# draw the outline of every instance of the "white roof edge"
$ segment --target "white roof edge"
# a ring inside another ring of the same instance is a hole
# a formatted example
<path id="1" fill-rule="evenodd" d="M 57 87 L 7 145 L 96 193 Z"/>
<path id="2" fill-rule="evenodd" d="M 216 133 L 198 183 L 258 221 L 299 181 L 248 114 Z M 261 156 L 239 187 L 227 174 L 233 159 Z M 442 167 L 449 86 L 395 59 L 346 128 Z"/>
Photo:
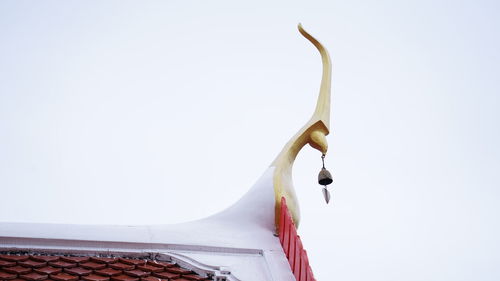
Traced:
<path id="1" fill-rule="evenodd" d="M 203 219 L 179 224 L 163 225 L 128 226 L 106 225 L 43 224 L 35 223 L 0 223 L 0 243 L 17 239 L 36 239 L 37 244 L 44 243 L 52 244 L 56 241 L 73 241 L 69 243 L 85 243 L 89 241 L 102 245 L 110 242 L 129 243 L 143 246 L 148 245 L 185 245 L 204 247 L 235 248 L 243 248 L 265 250 L 281 250 L 279 240 L 274 235 L 274 204 L 273 175 L 274 167 L 269 167 L 254 185 L 238 202 L 219 213 Z M 23 240 L 27 242 L 36 240 Z"/>

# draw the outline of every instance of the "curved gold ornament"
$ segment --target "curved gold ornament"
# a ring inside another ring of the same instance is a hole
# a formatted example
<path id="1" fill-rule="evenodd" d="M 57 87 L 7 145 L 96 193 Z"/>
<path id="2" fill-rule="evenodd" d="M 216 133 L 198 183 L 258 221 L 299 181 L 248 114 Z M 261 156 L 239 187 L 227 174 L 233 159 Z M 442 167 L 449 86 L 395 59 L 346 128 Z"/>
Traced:
<path id="1" fill-rule="evenodd" d="M 275 216 L 276 228 L 279 224 L 279 217 L 281 206 L 281 198 L 285 197 L 289 211 L 297 228 L 300 220 L 300 213 L 298 201 L 293 187 L 292 176 L 292 169 L 294 161 L 300 150 L 307 144 L 320 151 L 321 153 L 326 154 L 328 147 L 327 141 L 325 136 L 329 134 L 330 116 L 331 82 L 331 62 L 328 52 L 321 43 L 303 29 L 301 24 L 298 25 L 299 32 L 315 46 L 321 54 L 323 69 L 320 90 L 317 102 L 316 108 L 311 118 L 288 142 L 270 166 L 275 167 L 273 180 L 275 195 Z"/>

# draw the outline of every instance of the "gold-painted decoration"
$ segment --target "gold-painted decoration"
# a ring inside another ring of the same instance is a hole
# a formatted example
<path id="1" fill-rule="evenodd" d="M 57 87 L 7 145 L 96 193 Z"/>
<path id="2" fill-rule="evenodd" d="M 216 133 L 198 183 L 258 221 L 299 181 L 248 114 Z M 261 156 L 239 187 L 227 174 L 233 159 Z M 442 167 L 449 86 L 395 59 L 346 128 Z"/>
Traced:
<path id="1" fill-rule="evenodd" d="M 328 149 L 327 141 L 325 136 L 329 134 L 330 116 L 331 82 L 331 61 L 328 52 L 321 43 L 312 36 L 299 24 L 298 26 L 299 32 L 315 46 L 320 53 L 322 59 L 323 69 L 320 90 L 315 110 L 310 120 L 292 137 L 270 166 L 275 167 L 273 179 L 275 195 L 275 220 L 277 228 L 279 224 L 279 217 L 281 206 L 281 198 L 285 196 L 288 208 L 291 213 L 294 223 L 298 227 L 300 220 L 300 213 L 298 201 L 293 187 L 292 178 L 292 169 L 294 161 L 300 150 L 307 144 L 325 154 Z"/>

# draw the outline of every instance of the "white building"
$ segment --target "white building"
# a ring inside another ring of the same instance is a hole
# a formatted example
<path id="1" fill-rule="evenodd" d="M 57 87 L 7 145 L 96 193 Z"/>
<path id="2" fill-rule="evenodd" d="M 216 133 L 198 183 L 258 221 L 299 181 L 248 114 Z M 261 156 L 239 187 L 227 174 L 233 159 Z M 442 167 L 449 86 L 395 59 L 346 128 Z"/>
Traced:
<path id="1" fill-rule="evenodd" d="M 319 49 L 323 62 L 323 74 L 320 92 L 315 112 L 307 123 L 285 146 L 271 165 L 243 198 L 227 209 L 215 215 L 199 220 L 180 224 L 141 226 L 106 226 L 20 223 L 0 223 L 0 279 L 5 280 L 178 280 L 269 280 L 280 281 L 297 280 L 304 281 L 315 280 L 296 229 L 300 219 L 298 204 L 291 180 L 292 166 L 295 158 L 304 145 L 309 144 L 323 154 L 327 152 L 326 136 L 329 132 L 331 63 L 328 54 L 321 44 L 299 26 L 299 31 Z M 166 208 L 165 212 L 174 212 Z"/>

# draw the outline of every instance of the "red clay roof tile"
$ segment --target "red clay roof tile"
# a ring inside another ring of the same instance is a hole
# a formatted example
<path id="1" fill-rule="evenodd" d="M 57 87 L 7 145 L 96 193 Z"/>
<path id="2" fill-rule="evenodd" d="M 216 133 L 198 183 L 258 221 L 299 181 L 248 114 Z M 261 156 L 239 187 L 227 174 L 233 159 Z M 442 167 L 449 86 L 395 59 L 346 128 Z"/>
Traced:
<path id="1" fill-rule="evenodd" d="M 76 280 L 101 281 L 111 280 L 118 281 L 178 281 L 187 280 L 191 281 L 206 280 L 210 279 L 201 277 L 189 270 L 181 268 L 176 264 L 163 261 L 158 261 L 141 259 L 123 258 L 95 257 L 81 257 L 57 255 L 44 255 L 0 254 L 0 280 L 19 281 L 35 281 L 39 280 L 72 281 Z"/>
<path id="2" fill-rule="evenodd" d="M 14 274 L 25 274 L 31 272 L 31 268 L 28 268 L 17 265 L 18 266 L 8 267 L 3 268 L 4 271 Z"/>
<path id="3" fill-rule="evenodd" d="M 23 261 L 19 261 L 18 264 L 22 266 L 36 268 L 44 267 L 46 264 L 46 262 L 42 262 L 36 261 L 30 259 Z"/>
<path id="4" fill-rule="evenodd" d="M 137 269 L 148 272 L 159 272 L 163 271 L 163 267 L 159 267 L 150 265 L 151 264 L 147 264 L 145 265 L 141 265 L 137 266 Z"/>
<path id="5" fill-rule="evenodd" d="M 73 268 L 68 268 L 64 269 L 65 272 L 69 274 L 81 276 L 88 275 L 92 273 L 94 271 L 80 267 L 75 267 Z"/>
<path id="6" fill-rule="evenodd" d="M 118 259 L 116 258 L 99 257 L 90 257 L 90 260 L 97 263 L 113 263 L 118 261 Z"/>
<path id="7" fill-rule="evenodd" d="M 155 277 L 149 276 L 150 277 L 141 278 L 141 281 L 168 281 L 172 279 L 163 279 Z"/>
<path id="8" fill-rule="evenodd" d="M 20 275 L 19 277 L 26 280 L 35 281 L 40 280 L 44 280 L 48 278 L 48 275 L 44 274 L 39 274 L 35 272 L 31 272 L 31 273 L 23 275 Z"/>
<path id="9" fill-rule="evenodd" d="M 127 275 L 122 274 L 122 275 L 115 276 L 111 277 L 111 280 L 116 281 L 137 281 L 140 279 L 136 277 L 134 277 Z"/>
<path id="10" fill-rule="evenodd" d="M 308 261 L 307 252 L 303 249 L 303 245 L 297 233 L 295 224 L 294 224 L 286 203 L 286 199 L 282 196 L 281 201 L 281 208 L 280 213 L 281 213 L 279 226 L 279 232 L 280 242 L 287 257 L 291 268 L 297 281 L 307 281 L 311 280 L 315 281 L 311 268 Z"/>
<path id="11" fill-rule="evenodd" d="M 120 261 L 123 263 L 131 265 L 142 265 L 146 263 L 146 261 L 145 260 L 137 259 L 133 259 L 119 258 L 119 262 Z"/>
<path id="12" fill-rule="evenodd" d="M 0 279 L 3 280 L 8 280 L 15 279 L 17 276 L 17 274 L 10 273 L 2 271 L 0 271 Z"/>
<path id="13" fill-rule="evenodd" d="M 126 264 L 120 262 L 116 262 L 118 263 L 109 264 L 109 268 L 110 267 L 114 269 L 121 270 L 131 270 L 135 269 L 135 267 L 134 265 Z"/>
<path id="14" fill-rule="evenodd" d="M 63 268 L 67 268 L 76 267 L 77 265 L 78 264 L 66 262 L 61 260 L 58 261 L 54 261 L 47 263 L 50 265 L 54 267 Z"/>
<path id="15" fill-rule="evenodd" d="M 52 280 L 61 281 L 75 281 L 79 279 L 79 277 L 78 276 L 70 275 L 66 273 L 57 273 L 59 274 L 50 275 L 50 276 Z"/>
<path id="16" fill-rule="evenodd" d="M 59 257 L 55 256 L 33 255 L 31 255 L 30 258 L 36 261 L 46 262 L 55 261 L 59 260 Z"/>
<path id="17" fill-rule="evenodd" d="M 188 270 L 178 267 L 169 267 L 171 268 L 166 268 L 166 271 L 173 273 L 182 274 L 189 274 L 193 272 L 189 270 Z"/>
<path id="18" fill-rule="evenodd" d="M 147 262 L 149 265 L 163 267 L 172 267 L 176 265 L 175 263 L 171 263 L 162 261 L 156 261 L 148 260 Z"/>
<path id="19" fill-rule="evenodd" d="M 1 260 L 0 261 L 0 267 L 7 267 L 16 265 L 16 262 Z"/>
<path id="20" fill-rule="evenodd" d="M 110 278 L 105 276 L 94 274 L 89 274 L 91 275 L 81 277 L 83 280 L 92 281 L 108 281 L 109 279 Z"/>
<path id="21" fill-rule="evenodd" d="M 62 256 L 60 259 L 66 262 L 75 263 L 81 263 L 85 262 L 89 260 L 89 257 L 80 257 L 66 256 Z"/>
<path id="22" fill-rule="evenodd" d="M 154 273 L 152 275 L 156 277 L 162 278 L 165 279 L 175 279 L 180 277 L 180 274 L 171 273 L 166 271 L 162 272 Z"/>
<path id="23" fill-rule="evenodd" d="M 107 267 L 109 268 L 102 269 L 94 272 L 96 273 L 96 274 L 104 276 L 113 276 L 121 274 L 122 272 L 121 270 L 117 270 Z"/>
<path id="24" fill-rule="evenodd" d="M 102 269 L 106 267 L 106 264 L 91 262 L 87 262 L 79 265 L 82 267 L 88 269 L 94 270 L 98 270 Z"/>
<path id="25" fill-rule="evenodd" d="M 130 276 L 137 277 L 146 277 L 150 275 L 150 274 L 151 273 L 140 270 L 135 269 L 137 270 L 125 271 L 124 272 L 125 274 Z"/>
<path id="26" fill-rule="evenodd" d="M 28 258 L 28 256 L 24 255 L 0 255 L 0 259 L 2 259 L 8 261 L 14 261 L 14 262 L 27 260 Z"/>
<path id="27" fill-rule="evenodd" d="M 35 269 L 33 270 L 36 272 L 40 274 L 53 274 L 61 272 L 62 270 L 61 268 L 57 268 L 49 266 L 46 266 L 46 267 Z"/>

